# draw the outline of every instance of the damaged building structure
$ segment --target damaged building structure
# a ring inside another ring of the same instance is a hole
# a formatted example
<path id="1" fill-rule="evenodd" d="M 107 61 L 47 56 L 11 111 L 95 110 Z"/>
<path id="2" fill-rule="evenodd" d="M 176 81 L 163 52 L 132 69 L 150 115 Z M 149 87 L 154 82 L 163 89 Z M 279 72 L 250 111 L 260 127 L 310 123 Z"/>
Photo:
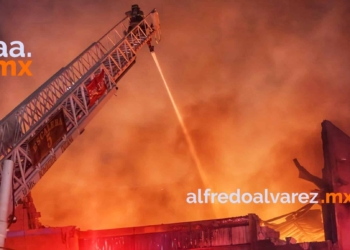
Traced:
<path id="1" fill-rule="evenodd" d="M 239 217 L 158 225 L 139 227 L 81 231 L 74 226 L 64 227 L 43 227 L 39 221 L 40 214 L 36 210 L 30 193 L 16 209 L 16 217 L 22 220 L 11 225 L 6 241 L 6 249 L 21 250 L 155 250 L 192 249 L 251 250 L 297 249 L 311 250 L 350 250 L 350 242 L 347 238 L 350 231 L 350 204 L 334 203 L 321 204 L 321 209 L 313 209 L 313 204 L 308 204 L 293 213 L 283 215 L 268 221 L 262 221 L 255 213 Z M 312 182 L 319 188 L 321 196 L 327 193 L 350 193 L 350 137 L 343 132 L 329 121 L 323 121 L 322 126 L 322 135 L 324 158 L 324 165 L 322 178 L 311 175 L 297 160 L 293 160 L 299 171 L 299 177 Z M 284 219 L 283 223 L 273 223 L 277 220 Z"/>

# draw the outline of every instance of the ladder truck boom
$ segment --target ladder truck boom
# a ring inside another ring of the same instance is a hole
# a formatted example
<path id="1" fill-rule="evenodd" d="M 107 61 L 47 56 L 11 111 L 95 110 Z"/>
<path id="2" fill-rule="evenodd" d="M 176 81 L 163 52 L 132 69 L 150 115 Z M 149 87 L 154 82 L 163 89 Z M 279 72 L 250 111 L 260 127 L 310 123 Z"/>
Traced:
<path id="1" fill-rule="evenodd" d="M 132 5 L 132 11 L 126 12 L 126 17 L 110 30 L 99 40 L 95 42 L 65 67 L 60 70 L 33 93 L 4 118 L 0 122 L 0 181 L 2 172 L 2 166 L 5 159 L 14 161 L 13 183 L 14 201 L 15 205 L 24 198 L 55 162 L 58 158 L 84 129 L 93 116 L 112 95 L 118 89 L 117 83 L 120 79 L 132 66 L 135 62 L 137 52 L 145 45 L 148 45 L 151 51 L 151 41 L 153 37 L 156 42 L 160 41 L 160 26 L 158 14 L 155 8 L 145 17 L 137 5 Z"/>

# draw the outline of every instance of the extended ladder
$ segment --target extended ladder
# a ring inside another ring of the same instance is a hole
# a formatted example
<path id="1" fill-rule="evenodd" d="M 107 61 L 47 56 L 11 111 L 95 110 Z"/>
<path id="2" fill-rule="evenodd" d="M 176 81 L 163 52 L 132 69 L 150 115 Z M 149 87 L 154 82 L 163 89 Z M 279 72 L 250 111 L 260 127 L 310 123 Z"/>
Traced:
<path id="1" fill-rule="evenodd" d="M 9 159 L 14 162 L 14 194 L 16 205 L 26 195 L 43 176 L 78 135 L 82 133 L 87 123 L 107 99 L 112 96 L 117 88 L 117 82 L 131 67 L 135 62 L 137 52 L 154 37 L 156 41 L 160 41 L 160 26 L 158 13 L 155 9 L 129 32 L 129 18 L 125 18 L 114 27 L 98 41 L 94 43 L 68 65 L 59 71 L 19 105 L 0 122 L 0 167 L 4 160 Z"/>

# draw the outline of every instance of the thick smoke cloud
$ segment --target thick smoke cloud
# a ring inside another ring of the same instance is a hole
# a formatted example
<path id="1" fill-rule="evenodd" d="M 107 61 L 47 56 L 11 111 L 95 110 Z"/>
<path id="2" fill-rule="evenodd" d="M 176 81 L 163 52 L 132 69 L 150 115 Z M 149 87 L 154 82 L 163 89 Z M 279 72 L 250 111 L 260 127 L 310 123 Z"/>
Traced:
<path id="1" fill-rule="evenodd" d="M 156 7 L 160 14 L 164 40 L 155 48 L 163 71 L 191 133 L 209 183 L 202 183 L 192 161 L 172 107 L 158 72 L 146 48 L 138 54 L 137 63 L 121 82 L 118 97 L 112 99 L 88 126 L 85 133 L 76 140 L 32 191 L 38 210 L 42 212 L 44 225 L 59 226 L 73 224 L 85 229 L 94 229 L 185 221 L 242 215 L 252 212 L 265 219 L 300 208 L 301 204 L 283 205 L 222 204 L 214 206 L 214 214 L 209 205 L 186 205 L 186 194 L 200 187 L 219 192 L 232 192 L 237 190 L 256 192 L 266 188 L 275 192 L 299 192 L 314 189 L 313 185 L 297 178 L 298 173 L 291 160 L 296 157 L 313 173 L 320 176 L 323 165 L 320 122 L 327 118 L 349 134 L 350 117 L 348 96 L 350 76 L 348 72 L 350 58 L 348 16 L 350 4 L 346 2 L 312 1 L 161 1 L 151 0 L 137 3 L 147 12 Z M 32 78 L 0 78 L 0 112 L 2 117 L 53 74 L 70 61 L 123 17 L 124 12 L 135 2 L 97 1 L 15 1 L 3 2 L 0 11 L 2 40 L 21 40 L 33 54 Z"/>

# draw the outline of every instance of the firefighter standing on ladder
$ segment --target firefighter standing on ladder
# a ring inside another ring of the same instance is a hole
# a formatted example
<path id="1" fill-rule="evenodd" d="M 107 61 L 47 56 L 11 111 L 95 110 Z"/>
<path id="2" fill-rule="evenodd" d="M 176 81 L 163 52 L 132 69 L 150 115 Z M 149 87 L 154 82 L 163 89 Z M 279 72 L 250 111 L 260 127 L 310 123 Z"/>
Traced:
<path id="1" fill-rule="evenodd" d="M 129 19 L 129 25 L 127 33 L 130 33 L 139 23 L 143 21 L 144 17 L 144 13 L 143 12 L 137 4 L 133 4 L 131 8 L 131 11 L 127 11 L 125 14 Z M 147 44 L 150 50 L 150 52 L 153 52 L 154 50 L 154 46 L 151 45 L 151 38 L 148 42 L 147 40 Z M 145 24 L 141 24 L 140 27 L 145 34 L 146 34 L 146 28 Z M 135 33 L 133 34 L 137 36 L 140 34 L 135 34 Z"/>

